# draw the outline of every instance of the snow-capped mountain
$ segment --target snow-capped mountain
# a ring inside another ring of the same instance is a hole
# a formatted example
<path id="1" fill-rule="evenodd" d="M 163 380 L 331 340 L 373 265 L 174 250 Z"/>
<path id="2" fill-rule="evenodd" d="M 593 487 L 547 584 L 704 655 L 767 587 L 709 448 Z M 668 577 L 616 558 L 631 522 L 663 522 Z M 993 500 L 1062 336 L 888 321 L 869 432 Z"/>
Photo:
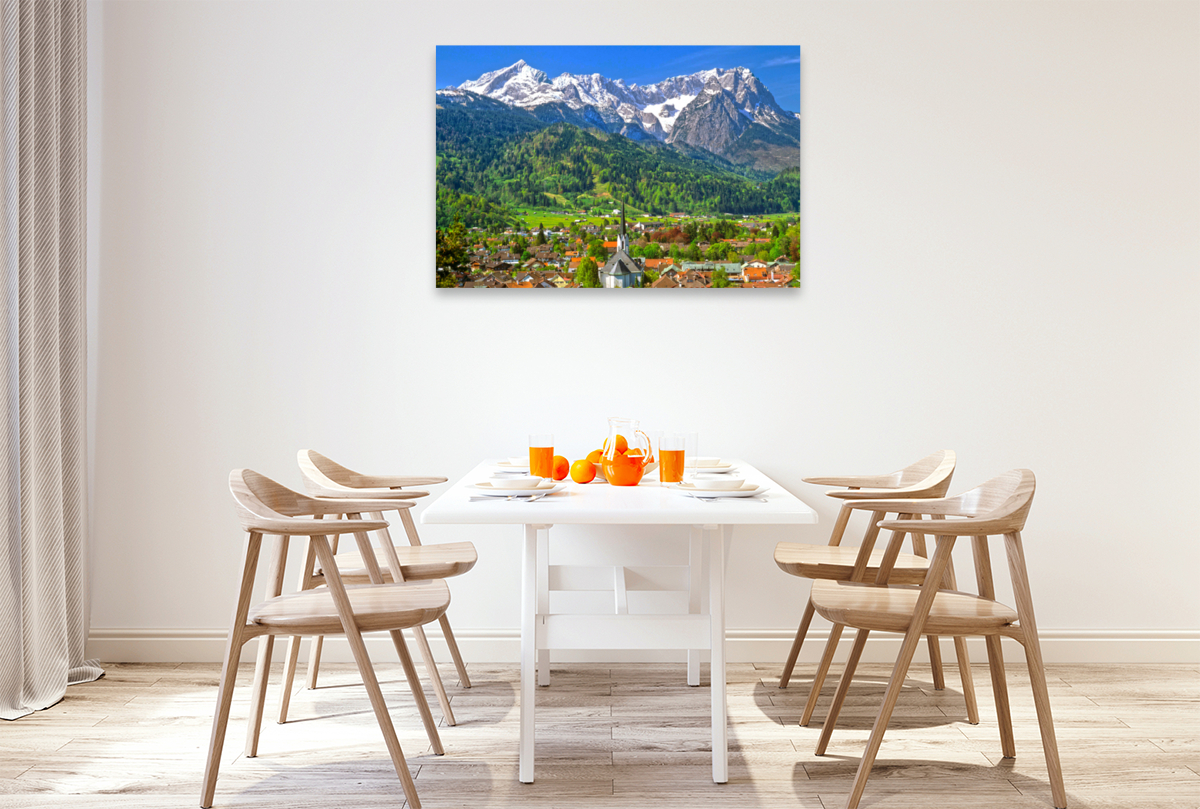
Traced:
<path id="1" fill-rule="evenodd" d="M 541 71 L 521 60 L 510 66 L 484 74 L 480 78 L 460 84 L 457 89 L 469 91 L 526 109 L 549 103 L 560 102 L 575 110 L 588 106 L 616 112 L 627 123 L 637 120 L 648 132 L 662 140 L 669 134 L 679 113 L 703 92 L 714 78 L 719 86 L 734 93 L 736 103 L 753 121 L 759 108 L 765 106 L 773 123 L 790 115 L 777 106 L 773 98 L 747 68 L 711 69 L 684 76 L 673 77 L 651 85 L 626 84 L 622 79 L 610 79 L 598 74 L 563 74 L 551 80 Z"/>
<path id="2" fill-rule="evenodd" d="M 623 135 L 634 140 L 656 140 L 698 147 L 725 157 L 740 150 L 745 158 L 736 162 L 758 162 L 767 141 L 775 155 L 773 162 L 797 166 L 800 134 L 799 115 L 782 109 L 766 87 L 746 67 L 714 68 L 642 86 L 600 75 L 564 73 L 554 78 L 522 61 L 439 92 L 448 102 L 461 103 L 453 94 L 475 94 L 525 110 L 546 123 L 561 121 Z M 737 144 L 749 129 L 753 145 Z"/>

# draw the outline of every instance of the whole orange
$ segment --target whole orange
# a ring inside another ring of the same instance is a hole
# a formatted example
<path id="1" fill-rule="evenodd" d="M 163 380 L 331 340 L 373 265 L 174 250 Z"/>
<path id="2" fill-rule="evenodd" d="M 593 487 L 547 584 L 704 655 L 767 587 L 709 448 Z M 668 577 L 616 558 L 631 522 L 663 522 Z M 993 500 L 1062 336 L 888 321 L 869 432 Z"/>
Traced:
<path id="1" fill-rule="evenodd" d="M 628 449 L 628 443 L 626 438 L 619 434 L 616 436 L 615 447 L 615 454 L 625 454 Z M 606 438 L 602 446 L 603 446 L 602 453 L 607 453 L 609 442 Z"/>
<path id="2" fill-rule="evenodd" d="M 568 460 L 564 456 L 554 455 L 552 461 L 552 476 L 555 481 L 565 479 L 568 474 L 570 465 Z"/>
<path id="3" fill-rule="evenodd" d="M 586 456 L 586 460 L 594 464 L 600 464 L 604 450 L 598 449 L 592 451 Z"/>
<path id="4" fill-rule="evenodd" d="M 596 475 L 596 467 L 594 463 L 585 459 L 576 461 L 571 466 L 570 471 L 570 475 L 573 481 L 577 483 L 588 483 L 595 479 Z"/>

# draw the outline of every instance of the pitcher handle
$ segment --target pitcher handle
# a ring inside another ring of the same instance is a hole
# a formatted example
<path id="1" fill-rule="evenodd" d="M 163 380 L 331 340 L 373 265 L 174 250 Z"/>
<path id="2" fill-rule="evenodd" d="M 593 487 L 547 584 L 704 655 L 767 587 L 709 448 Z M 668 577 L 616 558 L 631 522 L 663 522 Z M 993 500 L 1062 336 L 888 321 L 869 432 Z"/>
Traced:
<path id="1" fill-rule="evenodd" d="M 635 435 L 641 435 L 644 440 L 645 440 L 647 449 L 646 454 L 646 464 L 654 463 L 656 460 L 654 453 L 654 446 L 648 435 L 640 429 L 635 431 Z"/>

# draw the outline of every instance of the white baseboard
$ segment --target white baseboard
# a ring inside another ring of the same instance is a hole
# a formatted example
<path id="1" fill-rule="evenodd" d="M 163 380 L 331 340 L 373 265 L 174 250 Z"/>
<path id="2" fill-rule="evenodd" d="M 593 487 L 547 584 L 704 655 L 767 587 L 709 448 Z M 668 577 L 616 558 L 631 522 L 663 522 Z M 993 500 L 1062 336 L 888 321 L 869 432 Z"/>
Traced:
<path id="1" fill-rule="evenodd" d="M 1042 630 L 1041 643 L 1046 663 L 1123 663 L 1144 664 L 1167 663 L 1200 664 L 1200 630 Z M 112 662 L 220 662 L 224 654 L 226 630 L 213 629 L 135 628 L 93 628 L 89 636 L 87 657 Z M 782 663 L 790 647 L 794 631 L 774 629 L 734 629 L 727 632 L 727 660 L 740 663 Z M 455 637 L 467 663 L 519 663 L 520 641 L 518 630 L 455 629 Z M 555 651 L 551 659 L 564 662 L 669 662 L 685 660 L 683 652 L 610 651 Z M 876 634 L 864 651 L 863 662 L 893 663 L 901 636 Z M 829 636 L 827 630 L 811 631 L 800 655 L 800 664 L 816 664 Z M 396 655 L 386 634 L 367 635 L 367 645 L 372 658 L 383 663 Z M 324 660 L 349 662 L 353 659 L 343 638 L 328 638 Z M 436 657 L 442 662 L 450 659 L 439 629 L 430 626 L 426 631 Z M 1015 642 L 1004 642 L 1005 661 L 1023 662 L 1023 648 Z M 974 663 L 987 661 L 982 639 L 970 639 L 969 647 Z M 838 648 L 843 659 L 848 652 L 853 633 L 846 632 Z M 251 643 L 243 649 L 243 661 L 252 661 L 257 644 Z M 943 656 L 952 661 L 953 650 L 947 639 L 943 641 Z M 302 655 L 307 657 L 307 642 Z"/>

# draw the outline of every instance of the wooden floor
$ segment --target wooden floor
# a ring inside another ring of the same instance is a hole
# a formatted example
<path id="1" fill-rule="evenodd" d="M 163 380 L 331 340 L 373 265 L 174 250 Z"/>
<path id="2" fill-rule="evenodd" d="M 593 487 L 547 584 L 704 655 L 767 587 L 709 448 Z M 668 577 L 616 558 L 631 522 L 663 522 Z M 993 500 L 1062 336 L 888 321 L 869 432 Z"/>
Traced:
<path id="1" fill-rule="evenodd" d="M 797 725 L 812 667 L 800 668 L 786 692 L 775 687 L 779 665 L 729 665 L 730 781 L 722 786 L 711 782 L 709 690 L 685 686 L 685 666 L 573 664 L 553 667 L 552 686 L 538 691 L 537 783 L 517 783 L 517 667 L 472 665 L 473 689 L 457 688 L 452 667 L 443 669 L 460 725 L 441 729 L 447 755 L 432 756 L 397 666 L 377 665 L 424 807 L 774 807 L 836 809 L 843 805 L 888 673 L 884 666 L 863 666 L 827 756 L 812 755 L 828 697 L 810 728 Z M 0 807 L 142 808 L 195 807 L 216 692 L 216 665 L 106 664 L 107 676 L 95 683 L 71 687 L 59 705 L 0 727 Z M 1200 666 L 1050 666 L 1050 690 L 1070 805 L 1078 809 L 1200 808 Z M 1019 757 L 1001 760 L 987 668 L 975 667 L 983 723 L 968 726 L 955 674 L 947 672 L 948 690 L 935 693 L 927 669 L 913 669 L 864 797 L 863 808 L 1021 809 L 1052 806 L 1027 678 L 1021 668 L 1009 667 Z M 216 796 L 216 807 L 353 807 L 401 809 L 404 798 L 352 665 L 329 666 L 317 691 L 297 690 L 291 723 L 266 722 L 258 758 L 242 757 L 249 670 L 242 671 Z M 279 694 L 273 688 L 268 698 L 269 716 Z"/>

